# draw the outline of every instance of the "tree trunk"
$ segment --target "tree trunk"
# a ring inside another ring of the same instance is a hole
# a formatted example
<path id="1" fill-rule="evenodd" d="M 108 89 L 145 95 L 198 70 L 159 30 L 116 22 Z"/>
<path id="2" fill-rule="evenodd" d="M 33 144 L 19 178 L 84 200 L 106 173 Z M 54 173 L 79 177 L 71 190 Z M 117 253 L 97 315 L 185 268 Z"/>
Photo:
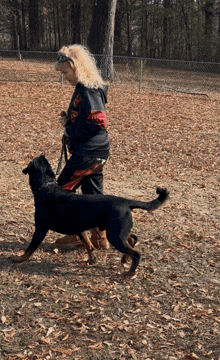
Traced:
<path id="1" fill-rule="evenodd" d="M 127 11 L 127 56 L 131 56 L 132 54 L 131 36 L 131 12 L 129 8 Z M 130 1 L 126 0 L 126 5 L 129 6 L 129 2 Z"/>
<path id="2" fill-rule="evenodd" d="M 25 6 L 23 1 L 21 4 L 22 18 L 22 22 L 23 38 L 23 45 L 22 49 L 27 49 L 27 31 L 25 21 L 27 8 L 26 10 Z"/>
<path id="3" fill-rule="evenodd" d="M 53 18 L 53 26 L 54 40 L 54 44 L 53 46 L 54 50 L 60 49 L 59 48 L 58 40 L 58 36 L 57 27 L 58 29 L 57 22 L 56 11 L 55 6 L 56 8 L 55 1 L 53 0 L 52 10 Z"/>
<path id="4" fill-rule="evenodd" d="M 13 44 L 13 48 L 16 49 L 17 49 L 18 45 L 17 47 L 17 39 L 16 24 L 16 19 L 15 15 L 12 15 L 11 21 L 12 25 L 11 29 L 11 33 Z"/>
<path id="5" fill-rule="evenodd" d="M 163 59 L 167 58 L 167 54 L 168 36 L 168 21 L 169 23 L 168 11 L 170 7 L 170 0 L 164 0 L 163 2 L 163 6 L 165 10 L 163 21 L 163 33 L 162 48 L 162 52 L 161 54 Z"/>
<path id="6" fill-rule="evenodd" d="M 94 0 L 93 8 L 92 21 L 90 32 L 88 38 L 88 45 L 90 49 L 90 51 L 94 54 L 102 54 L 104 53 L 105 41 L 106 25 L 107 27 L 108 17 L 109 1 L 107 0 Z"/>
<path id="7" fill-rule="evenodd" d="M 18 42 L 18 38 L 17 38 L 19 35 L 20 48 L 24 47 L 23 46 L 22 36 L 21 25 L 20 11 L 20 7 L 18 1 L 19 0 L 14 0 L 14 15 L 15 29 L 14 34 L 15 38 L 14 40 L 15 46 L 17 49 Z"/>
<path id="8" fill-rule="evenodd" d="M 71 5 L 71 20 L 72 38 L 72 43 L 75 44 L 80 44 L 81 42 L 81 28 L 80 24 L 81 16 L 81 0 L 74 0 Z"/>
<path id="9" fill-rule="evenodd" d="M 204 5 L 205 21 L 205 33 L 204 52 L 204 58 L 203 56 L 204 61 L 212 61 L 213 46 L 212 42 L 213 38 L 213 20 L 214 4 L 214 0 L 206 0 Z"/>
<path id="10" fill-rule="evenodd" d="M 56 6 L 56 12 L 57 24 L 56 28 L 57 28 L 58 46 L 59 49 L 61 46 L 62 41 L 61 40 L 61 33 L 60 18 L 61 14 L 60 13 L 60 9 L 58 3 Z M 54 15 L 55 17 L 55 14 Z"/>
<path id="11" fill-rule="evenodd" d="M 30 48 L 31 50 L 36 49 L 38 49 L 40 41 L 39 40 L 39 23 L 38 4 L 38 0 L 29 0 L 29 42 Z"/>
<path id="12" fill-rule="evenodd" d="M 188 5 L 190 6 L 187 6 L 187 2 L 183 1 L 180 4 L 182 12 L 183 20 L 185 25 L 186 37 L 186 48 L 188 53 L 186 53 L 186 58 L 190 60 L 191 62 L 192 58 L 191 39 L 190 22 L 189 17 L 190 19 L 190 11 L 192 11 L 192 5 L 193 7 L 192 1 L 188 1 Z"/>
<path id="13" fill-rule="evenodd" d="M 114 39 L 115 19 L 117 0 L 111 0 L 109 5 L 108 18 L 108 22 L 106 30 L 105 39 L 105 50 L 104 54 L 106 55 L 104 59 L 103 66 L 104 64 L 102 74 L 104 79 L 109 80 L 113 80 L 114 76 L 113 54 Z"/>
<path id="14" fill-rule="evenodd" d="M 213 8 L 214 4 L 214 0 L 207 0 L 205 3 L 204 7 L 205 15 L 205 34 L 211 36 L 212 36 L 213 20 L 213 13 L 214 9 Z"/>

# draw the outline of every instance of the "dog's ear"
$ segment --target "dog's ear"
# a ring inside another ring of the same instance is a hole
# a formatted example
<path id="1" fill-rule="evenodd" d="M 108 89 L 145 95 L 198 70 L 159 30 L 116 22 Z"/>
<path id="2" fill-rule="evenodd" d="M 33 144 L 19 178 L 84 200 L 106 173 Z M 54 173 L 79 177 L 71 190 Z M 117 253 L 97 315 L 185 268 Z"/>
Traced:
<path id="1" fill-rule="evenodd" d="M 45 156 L 42 154 L 39 156 L 40 161 L 41 160 L 46 160 Z"/>

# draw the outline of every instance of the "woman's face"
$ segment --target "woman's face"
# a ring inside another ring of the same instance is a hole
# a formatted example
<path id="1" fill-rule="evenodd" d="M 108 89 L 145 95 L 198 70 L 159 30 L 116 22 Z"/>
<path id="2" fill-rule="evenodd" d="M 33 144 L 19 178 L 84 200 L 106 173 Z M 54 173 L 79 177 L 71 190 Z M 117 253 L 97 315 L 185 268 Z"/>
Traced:
<path id="1" fill-rule="evenodd" d="M 64 75 L 65 80 L 69 81 L 69 83 L 73 86 L 75 86 L 76 85 L 78 80 L 75 72 L 70 66 L 68 63 L 69 62 L 66 62 L 62 64 L 61 73 L 62 74 Z"/>

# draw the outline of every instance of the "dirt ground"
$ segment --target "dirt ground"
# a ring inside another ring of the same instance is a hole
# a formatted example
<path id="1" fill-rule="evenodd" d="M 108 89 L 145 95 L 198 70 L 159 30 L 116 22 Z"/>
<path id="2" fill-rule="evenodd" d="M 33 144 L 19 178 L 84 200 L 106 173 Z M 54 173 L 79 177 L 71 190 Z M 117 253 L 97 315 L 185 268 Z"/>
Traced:
<path id="1" fill-rule="evenodd" d="M 219 94 L 191 95 L 182 93 L 162 92 L 144 89 L 139 93 L 137 89 L 126 85 L 110 86 L 107 106 L 108 130 L 111 142 L 111 154 L 104 171 L 105 193 L 146 200 L 156 197 L 155 188 L 164 185 L 170 192 L 170 198 L 164 206 L 151 214 L 137 209 L 133 214 L 134 223 L 133 232 L 140 238 L 137 247 L 141 255 L 141 262 L 133 279 L 122 280 L 123 270 L 120 266 L 120 254 L 111 248 L 106 259 L 102 252 L 96 252 L 97 262 L 93 267 L 86 264 L 87 256 L 84 250 L 76 250 L 72 247 L 59 250 L 54 244 L 58 234 L 50 232 L 43 243 L 28 262 L 18 265 L 11 264 L 7 257 L 13 254 L 21 254 L 30 241 L 34 228 L 34 204 L 27 177 L 22 174 L 22 170 L 34 157 L 44 153 L 55 171 L 60 157 L 62 129 L 58 122 L 59 112 L 67 109 L 73 88 L 54 83 L 1 82 L 0 177 L 0 269 L 1 273 L 0 292 L 0 359 L 14 360 L 21 359 L 52 359 L 115 360 L 134 359 L 157 360 L 191 360 L 220 359 L 220 272 L 219 147 Z"/>

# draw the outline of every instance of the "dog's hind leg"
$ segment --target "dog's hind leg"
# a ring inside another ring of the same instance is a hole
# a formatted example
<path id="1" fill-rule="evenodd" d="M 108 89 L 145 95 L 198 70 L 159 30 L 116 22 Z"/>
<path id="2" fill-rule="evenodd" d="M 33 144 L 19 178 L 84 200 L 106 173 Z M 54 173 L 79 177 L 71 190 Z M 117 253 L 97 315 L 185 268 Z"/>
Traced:
<path id="1" fill-rule="evenodd" d="M 134 248 L 134 247 L 136 244 L 138 240 L 137 236 L 134 234 L 130 234 L 128 238 L 127 237 L 127 242 L 129 243 L 132 248 Z M 121 259 L 121 265 L 125 264 L 130 256 L 127 254 L 123 254 L 122 258 Z"/>
<path id="2" fill-rule="evenodd" d="M 95 256 L 93 254 L 94 249 L 95 249 L 88 236 L 86 232 L 86 231 L 83 232 L 78 234 L 78 235 L 80 238 L 83 244 L 84 244 L 88 254 L 89 258 L 88 260 L 89 264 L 92 264 L 96 262 Z"/>
<path id="3" fill-rule="evenodd" d="M 125 261 L 126 262 L 128 255 L 132 260 L 131 266 L 130 268 L 126 275 L 132 275 L 134 274 L 139 263 L 140 257 L 139 253 L 133 249 L 127 241 L 126 239 L 124 244 L 123 242 L 124 242 L 120 237 L 114 236 L 114 241 L 112 242 L 111 236 L 108 235 L 108 239 L 111 244 L 112 245 L 119 251 L 125 254 L 122 257 L 121 261 L 122 265 Z"/>
<path id="4" fill-rule="evenodd" d="M 131 266 L 127 274 L 128 275 L 134 275 L 135 272 L 140 260 L 140 255 L 136 250 L 135 252 L 132 248 L 131 250 L 131 253 L 129 254 L 132 260 Z"/>
<path id="5" fill-rule="evenodd" d="M 133 225 L 133 221 L 130 209 L 123 209 L 119 208 L 121 209 L 116 209 L 116 213 L 114 214 L 114 218 L 109 219 L 108 225 L 106 229 L 108 241 L 110 242 L 110 244 L 123 254 L 121 261 L 122 265 L 126 261 L 128 256 L 132 259 L 132 263 L 130 269 L 126 275 L 130 275 L 134 274 L 137 267 L 139 263 L 140 256 L 138 252 L 134 250 L 134 246 L 137 241 L 137 237 L 135 235 L 130 238 L 129 235 Z"/>

